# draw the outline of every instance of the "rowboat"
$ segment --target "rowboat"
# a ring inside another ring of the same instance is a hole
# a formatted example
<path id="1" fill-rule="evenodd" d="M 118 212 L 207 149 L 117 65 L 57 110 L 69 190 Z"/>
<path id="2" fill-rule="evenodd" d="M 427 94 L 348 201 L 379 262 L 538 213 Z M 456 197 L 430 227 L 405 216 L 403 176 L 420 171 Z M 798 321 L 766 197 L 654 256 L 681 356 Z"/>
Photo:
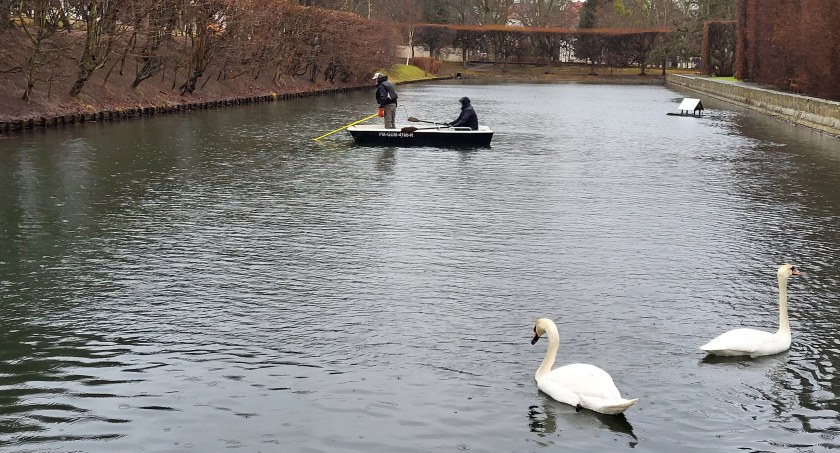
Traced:
<path id="1" fill-rule="evenodd" d="M 395 146 L 399 147 L 412 146 L 451 147 L 489 147 L 493 136 L 493 130 L 486 126 L 479 126 L 478 130 L 473 130 L 468 127 L 453 127 L 442 125 L 417 127 L 411 126 L 398 127 L 394 129 L 387 129 L 380 125 L 355 125 L 347 128 L 348 133 L 354 138 L 357 144 L 381 146 Z"/>

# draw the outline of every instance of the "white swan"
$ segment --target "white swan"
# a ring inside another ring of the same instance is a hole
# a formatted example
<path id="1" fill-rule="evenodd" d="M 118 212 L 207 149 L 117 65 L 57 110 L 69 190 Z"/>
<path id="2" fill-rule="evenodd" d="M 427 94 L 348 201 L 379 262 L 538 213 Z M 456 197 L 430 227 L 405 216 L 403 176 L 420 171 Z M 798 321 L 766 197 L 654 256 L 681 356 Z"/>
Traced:
<path id="1" fill-rule="evenodd" d="M 787 310 L 787 283 L 790 276 L 800 275 L 798 269 L 793 265 L 787 263 L 780 266 L 777 273 L 779 290 L 779 327 L 775 333 L 746 328 L 739 328 L 723 333 L 699 348 L 713 355 L 726 356 L 748 356 L 752 357 L 776 354 L 788 350 L 791 344 L 791 334 Z"/>
<path id="2" fill-rule="evenodd" d="M 583 408 L 606 414 L 620 414 L 636 403 L 638 399 L 623 399 L 609 374 L 605 371 L 591 364 L 578 363 L 566 365 L 552 370 L 559 345 L 559 333 L 554 322 L 546 318 L 537 319 L 534 329 L 534 337 L 531 343 L 535 344 L 541 336 L 547 333 L 549 342 L 548 349 L 544 358 L 535 375 L 538 388 L 557 401 L 574 406 L 579 410 Z"/>

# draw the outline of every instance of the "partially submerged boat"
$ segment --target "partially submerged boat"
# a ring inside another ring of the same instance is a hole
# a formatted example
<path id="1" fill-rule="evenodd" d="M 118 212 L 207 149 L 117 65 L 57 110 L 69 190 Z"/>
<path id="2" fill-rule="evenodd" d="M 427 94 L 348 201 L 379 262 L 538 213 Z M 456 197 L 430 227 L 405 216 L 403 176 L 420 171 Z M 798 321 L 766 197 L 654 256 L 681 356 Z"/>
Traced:
<path id="1" fill-rule="evenodd" d="M 368 145 L 405 147 L 411 146 L 452 147 L 489 147 L 493 136 L 493 130 L 486 126 L 479 126 L 478 130 L 473 130 L 468 127 L 454 127 L 443 125 L 416 127 L 412 126 L 398 127 L 394 129 L 387 129 L 380 125 L 355 125 L 347 128 L 348 133 L 353 137 L 358 144 Z"/>

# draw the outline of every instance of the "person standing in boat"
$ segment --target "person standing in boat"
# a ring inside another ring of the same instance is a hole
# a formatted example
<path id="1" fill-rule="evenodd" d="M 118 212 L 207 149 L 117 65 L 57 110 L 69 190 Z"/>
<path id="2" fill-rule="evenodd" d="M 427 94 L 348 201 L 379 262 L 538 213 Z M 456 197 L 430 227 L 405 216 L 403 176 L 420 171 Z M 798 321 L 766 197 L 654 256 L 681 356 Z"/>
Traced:
<path id="1" fill-rule="evenodd" d="M 378 72 L 373 76 L 373 80 L 377 80 L 376 99 L 379 105 L 379 116 L 384 116 L 384 124 L 386 129 L 395 129 L 395 116 L 397 105 L 397 100 L 398 96 L 394 87 L 393 83 L 389 81 L 387 75 Z"/>
<path id="2" fill-rule="evenodd" d="M 468 97 L 462 97 L 459 101 L 461 104 L 461 112 L 457 119 L 449 123 L 444 123 L 445 125 L 455 127 L 469 127 L 473 130 L 478 130 L 478 122 L 477 115 Z"/>

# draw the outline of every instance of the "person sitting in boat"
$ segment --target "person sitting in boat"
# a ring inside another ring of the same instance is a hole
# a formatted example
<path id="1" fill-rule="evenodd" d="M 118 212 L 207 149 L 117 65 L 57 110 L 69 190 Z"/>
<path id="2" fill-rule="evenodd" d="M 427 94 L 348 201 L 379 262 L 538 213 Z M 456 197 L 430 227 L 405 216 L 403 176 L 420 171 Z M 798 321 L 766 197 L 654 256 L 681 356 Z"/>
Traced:
<path id="1" fill-rule="evenodd" d="M 395 90 L 393 83 L 389 81 L 387 75 L 377 72 L 372 78 L 377 81 L 376 100 L 379 105 L 379 116 L 384 116 L 384 125 L 386 129 L 395 129 L 395 116 L 397 105 L 397 100 L 398 96 Z"/>
<path id="2" fill-rule="evenodd" d="M 444 123 L 445 125 L 455 127 L 469 127 L 473 130 L 478 130 L 478 122 L 477 115 L 468 97 L 462 97 L 459 101 L 461 104 L 461 112 L 457 119 L 449 123 Z"/>

